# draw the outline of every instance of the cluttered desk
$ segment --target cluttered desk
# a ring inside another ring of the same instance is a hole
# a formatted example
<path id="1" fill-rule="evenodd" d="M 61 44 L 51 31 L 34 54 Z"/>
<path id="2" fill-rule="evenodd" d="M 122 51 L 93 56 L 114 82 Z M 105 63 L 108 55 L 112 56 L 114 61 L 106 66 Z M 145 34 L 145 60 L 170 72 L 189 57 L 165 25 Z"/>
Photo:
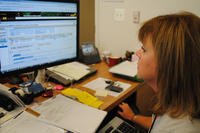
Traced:
<path id="1" fill-rule="evenodd" d="M 140 83 L 138 82 L 134 82 L 130 80 L 125 79 L 118 76 L 116 76 L 109 72 L 110 67 L 104 62 L 103 61 L 97 64 L 90 65 L 90 67 L 98 71 L 92 75 L 81 80 L 68 85 L 68 86 L 64 88 L 68 88 L 68 90 L 75 88 L 86 92 L 97 98 L 102 101 L 102 102 L 103 103 L 98 106 L 95 107 L 101 110 L 108 111 L 109 111 L 119 104 L 120 103 L 126 98 L 132 94 L 135 90 L 134 88 Z M 123 89 L 123 91 L 119 92 L 108 90 L 105 88 L 110 84 L 106 83 L 108 81 L 114 81 L 118 86 L 120 85 Z M 39 102 L 44 100 L 47 99 L 41 96 L 34 99 L 35 102 Z M 54 95 L 59 94 L 63 92 L 65 93 L 65 91 L 59 90 L 55 90 L 53 91 Z M 78 92 L 75 90 L 76 93 L 81 93 L 79 92 Z"/>
<path id="2" fill-rule="evenodd" d="M 109 111 L 119 104 L 120 103 L 126 98 L 134 92 L 136 90 L 134 89 L 138 84 L 138 82 L 135 82 L 128 80 L 115 76 L 107 70 L 111 69 L 110 68 L 105 62 L 100 62 L 102 63 L 95 64 L 94 66 L 98 71 L 96 74 L 88 78 L 84 81 L 80 83 L 75 85 L 75 87 L 76 87 L 89 92 L 94 95 L 97 92 L 102 88 L 98 88 L 97 86 L 101 85 L 100 87 L 106 85 L 106 80 L 112 80 L 110 81 L 120 82 L 125 89 L 121 92 L 119 93 L 111 91 L 107 92 L 111 95 L 102 96 L 104 97 L 99 96 L 99 97 L 103 102 L 103 103 L 99 108 L 102 110 Z M 91 88 L 89 87 L 95 87 Z"/>
<path id="3" fill-rule="evenodd" d="M 89 66 L 97 70 L 97 72 L 89 77 L 85 79 L 75 83 L 71 86 L 63 87 L 66 89 L 60 90 L 53 90 L 53 95 L 59 99 L 53 99 L 56 101 L 51 100 L 47 100 L 47 98 L 41 96 L 34 98 L 34 102 L 30 106 L 42 114 L 46 114 L 45 120 L 46 122 L 47 116 L 50 117 L 52 112 L 56 118 L 49 118 L 49 121 L 53 121 L 53 123 L 57 122 L 63 129 L 70 129 L 70 131 L 79 132 L 95 132 L 95 131 L 103 119 L 106 115 L 106 112 L 110 111 L 136 90 L 134 89 L 139 83 L 131 81 L 117 77 L 108 71 L 111 68 L 104 62 Z M 123 91 L 118 92 L 110 90 L 106 90 L 105 88 L 100 88 L 103 87 L 108 86 L 108 81 L 114 81 L 119 86 L 123 88 Z M 76 92 L 76 96 L 79 92 L 80 93 L 79 97 L 74 100 L 71 100 L 70 89 L 74 91 L 72 93 Z M 63 103 L 59 103 L 64 101 L 69 102 L 75 106 L 81 106 L 81 108 L 73 107 L 77 109 L 73 110 L 72 105 L 66 105 Z M 68 110 L 61 107 L 71 108 L 71 113 L 67 112 L 72 116 L 67 118 L 67 114 L 63 112 Z M 82 122 L 78 119 L 88 119 L 87 126 L 82 126 Z M 66 94 L 70 98 L 66 99 L 62 96 Z M 85 104 L 80 104 L 79 102 L 85 102 L 88 106 L 82 106 Z M 108 93 L 102 95 L 102 90 Z M 90 104 L 91 101 L 96 101 L 95 104 Z M 58 122 L 60 118 L 65 118 L 67 119 L 62 119 L 60 123 Z M 72 118 L 76 123 L 75 125 L 72 121 Z M 66 125 L 67 121 L 70 121 L 71 125 L 68 123 Z M 90 128 L 92 123 L 94 128 Z M 43 111 L 48 109 L 49 112 Z M 57 117 L 55 113 L 59 113 Z M 94 119 L 98 116 L 98 120 Z M 78 129 L 77 130 L 77 126 L 81 126 Z M 97 121 L 95 126 L 94 121 Z M 95 94 L 99 92 L 101 94 Z M 38 106 L 42 104 L 44 106 Z M 62 101 L 63 98 L 66 100 Z M 8 86 L 10 84 L 5 84 Z M 82 99 L 84 101 L 81 101 L 81 97 Z M 57 84 L 53 84 L 54 86 Z M 79 121 L 79 123 L 76 122 Z M 39 120 L 42 121 L 44 120 Z"/>
<path id="4" fill-rule="evenodd" d="M 135 91 L 135 87 L 138 83 L 119 78 L 112 75 L 108 70 L 109 68 L 105 62 L 100 63 L 88 66 L 73 62 L 79 60 L 78 51 L 82 51 L 82 60 L 86 63 L 95 63 L 100 62 L 100 57 L 97 49 L 93 43 L 86 43 L 79 48 L 79 0 L 66 0 L 60 1 L 48 0 L 32 1 L 26 0 L 22 1 L 10 0 L 1 1 L 0 10 L 0 26 L 1 30 L 0 51 L 0 106 L 0 132 L 9 133 L 33 132 L 44 133 L 76 132 L 91 133 L 95 132 L 107 113 Z"/>

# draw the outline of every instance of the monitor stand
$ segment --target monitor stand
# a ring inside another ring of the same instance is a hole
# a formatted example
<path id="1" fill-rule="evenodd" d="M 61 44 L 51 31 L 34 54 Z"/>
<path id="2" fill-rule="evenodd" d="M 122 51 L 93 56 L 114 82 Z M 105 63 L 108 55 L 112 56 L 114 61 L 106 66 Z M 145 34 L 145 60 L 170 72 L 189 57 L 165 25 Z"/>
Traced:
<path id="1" fill-rule="evenodd" d="M 36 79 L 35 77 L 35 82 L 37 83 L 44 84 L 45 82 L 45 69 L 41 69 L 39 70 L 38 71 Z"/>

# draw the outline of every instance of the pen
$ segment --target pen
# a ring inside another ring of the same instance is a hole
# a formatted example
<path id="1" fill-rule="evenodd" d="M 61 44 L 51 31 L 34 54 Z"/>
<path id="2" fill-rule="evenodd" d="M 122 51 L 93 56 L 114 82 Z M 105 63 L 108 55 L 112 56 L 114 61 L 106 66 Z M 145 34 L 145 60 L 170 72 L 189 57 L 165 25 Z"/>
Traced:
<path id="1" fill-rule="evenodd" d="M 15 119 L 24 112 L 22 111 L 19 113 L 15 116 L 14 115 L 14 119 Z"/>

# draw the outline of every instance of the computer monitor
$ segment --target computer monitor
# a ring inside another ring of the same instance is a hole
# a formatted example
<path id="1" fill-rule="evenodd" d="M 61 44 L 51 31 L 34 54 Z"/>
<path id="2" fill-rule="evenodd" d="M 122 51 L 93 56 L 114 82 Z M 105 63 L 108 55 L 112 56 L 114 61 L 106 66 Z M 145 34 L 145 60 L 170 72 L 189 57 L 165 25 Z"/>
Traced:
<path id="1" fill-rule="evenodd" d="M 56 65 L 64 63 L 78 59 L 78 55 L 79 15 L 79 4 L 78 0 L 1 0 L 0 3 L 0 77 L 4 76 L 8 74 L 13 74 L 31 71 Z"/>

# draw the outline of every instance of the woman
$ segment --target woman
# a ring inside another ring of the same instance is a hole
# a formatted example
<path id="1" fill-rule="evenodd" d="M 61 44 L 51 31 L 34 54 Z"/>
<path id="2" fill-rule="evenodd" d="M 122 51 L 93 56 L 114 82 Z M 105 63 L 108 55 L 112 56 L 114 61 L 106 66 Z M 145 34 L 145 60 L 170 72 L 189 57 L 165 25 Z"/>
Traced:
<path id="1" fill-rule="evenodd" d="M 148 21 L 140 28 L 138 36 L 143 45 L 141 50 L 138 51 L 137 54 L 139 58 L 138 67 L 138 76 L 143 79 L 147 84 L 151 86 L 156 93 L 157 97 L 157 103 L 154 108 L 155 113 L 157 117 L 153 118 L 149 117 L 145 117 L 140 115 L 135 115 L 133 111 L 132 111 L 127 103 L 123 103 L 118 106 L 123 110 L 118 112 L 124 118 L 140 124 L 145 127 L 150 129 L 152 133 L 195 133 L 200 132 L 200 62 L 200 18 L 192 13 L 186 12 L 182 13 L 160 16 L 154 18 Z"/>

